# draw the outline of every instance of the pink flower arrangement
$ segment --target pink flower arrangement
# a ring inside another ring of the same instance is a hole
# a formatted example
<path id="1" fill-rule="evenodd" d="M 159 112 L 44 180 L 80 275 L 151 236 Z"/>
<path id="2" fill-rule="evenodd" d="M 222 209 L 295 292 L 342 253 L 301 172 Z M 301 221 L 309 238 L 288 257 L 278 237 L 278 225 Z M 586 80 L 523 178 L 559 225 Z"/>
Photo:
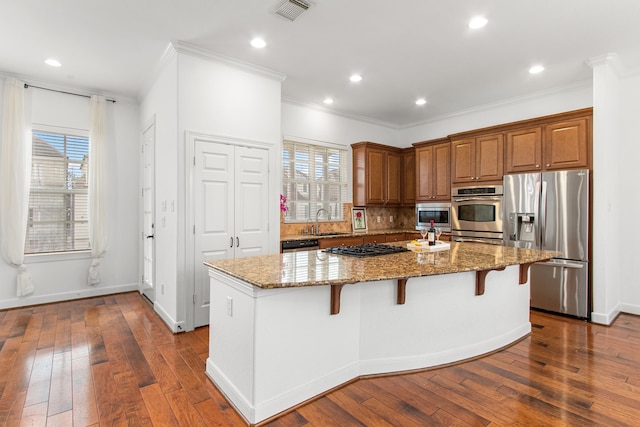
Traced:
<path id="1" fill-rule="evenodd" d="M 280 208 L 281 212 L 287 212 L 288 209 L 286 205 L 287 199 L 283 194 L 280 194 Z"/>

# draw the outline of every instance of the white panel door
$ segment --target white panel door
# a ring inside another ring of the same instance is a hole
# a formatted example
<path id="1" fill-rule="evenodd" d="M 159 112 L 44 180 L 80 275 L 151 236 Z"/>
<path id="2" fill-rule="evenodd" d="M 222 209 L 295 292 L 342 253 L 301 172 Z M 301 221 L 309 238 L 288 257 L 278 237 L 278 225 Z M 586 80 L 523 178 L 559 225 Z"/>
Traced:
<path id="1" fill-rule="evenodd" d="M 238 146 L 236 150 L 235 162 L 236 166 L 235 177 L 235 230 L 237 241 L 235 257 L 255 256 L 267 253 L 268 237 L 268 199 L 269 195 L 268 186 L 268 150 Z"/>
<path id="2" fill-rule="evenodd" d="M 194 207 L 194 281 L 195 289 L 194 328 L 209 324 L 210 287 L 207 268 L 202 264 L 206 260 L 233 258 L 236 241 L 234 231 L 234 146 L 216 143 L 208 141 L 195 140 L 195 164 L 193 189 Z"/>
<path id="3" fill-rule="evenodd" d="M 195 157 L 193 195 L 195 233 L 194 238 L 194 273 L 195 287 L 194 328 L 209 324 L 210 290 L 208 272 L 202 263 L 206 260 L 213 260 L 266 254 L 268 250 L 268 215 L 269 179 L 268 162 L 269 152 L 265 149 L 233 145 L 201 140 L 196 140 L 194 149 Z"/>

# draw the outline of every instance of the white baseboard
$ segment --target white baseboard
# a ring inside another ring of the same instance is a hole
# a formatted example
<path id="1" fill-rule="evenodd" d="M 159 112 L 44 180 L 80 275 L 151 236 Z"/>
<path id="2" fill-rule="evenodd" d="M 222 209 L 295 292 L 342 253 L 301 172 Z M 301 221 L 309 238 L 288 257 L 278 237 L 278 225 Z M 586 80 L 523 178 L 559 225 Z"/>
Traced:
<path id="1" fill-rule="evenodd" d="M 608 326 L 612 324 L 614 320 L 615 320 L 622 310 L 620 305 L 616 305 L 614 308 L 607 313 L 603 313 L 591 312 L 591 322 Z"/>
<path id="2" fill-rule="evenodd" d="M 184 326 L 184 322 L 179 322 L 172 318 L 164 308 L 156 301 L 154 304 L 154 310 L 165 323 L 173 333 L 183 332 L 185 331 Z"/>
<path id="3" fill-rule="evenodd" d="M 628 304 L 620 304 L 620 312 L 636 315 L 640 315 L 640 305 Z"/>
<path id="4" fill-rule="evenodd" d="M 137 291 L 140 286 L 136 283 L 131 284 L 127 284 L 104 287 L 88 287 L 85 289 L 59 293 L 43 295 L 30 295 L 23 297 L 17 297 L 7 300 L 0 301 L 0 309 L 7 309 L 35 305 L 45 304 L 64 301 L 86 298 L 133 291 Z"/>

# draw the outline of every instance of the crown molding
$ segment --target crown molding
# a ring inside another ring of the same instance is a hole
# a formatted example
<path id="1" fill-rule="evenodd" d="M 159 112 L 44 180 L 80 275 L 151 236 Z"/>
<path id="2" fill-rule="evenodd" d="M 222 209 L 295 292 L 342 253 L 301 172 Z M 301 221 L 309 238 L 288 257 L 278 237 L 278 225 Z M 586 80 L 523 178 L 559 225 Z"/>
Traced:
<path id="1" fill-rule="evenodd" d="M 282 96 L 282 104 L 288 104 L 323 112 L 328 114 L 345 118 L 366 123 L 385 127 L 398 130 L 400 127 L 396 124 L 375 119 L 365 116 L 333 110 L 313 103 L 306 103 L 290 97 L 286 97 Z"/>
<path id="2" fill-rule="evenodd" d="M 199 47 L 186 42 L 179 41 L 175 41 L 171 43 L 173 47 L 177 52 L 214 62 L 222 63 L 244 71 L 245 71 L 280 82 L 283 82 L 286 78 L 286 74 L 263 67 L 259 66 L 224 55 L 213 52 Z"/>

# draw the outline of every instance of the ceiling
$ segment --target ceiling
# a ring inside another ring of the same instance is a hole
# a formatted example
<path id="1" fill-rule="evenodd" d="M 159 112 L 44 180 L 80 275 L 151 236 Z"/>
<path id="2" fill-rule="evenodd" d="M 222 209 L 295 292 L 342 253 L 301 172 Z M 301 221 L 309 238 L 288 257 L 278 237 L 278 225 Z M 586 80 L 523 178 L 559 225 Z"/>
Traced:
<path id="1" fill-rule="evenodd" d="M 293 23 L 273 13 L 282 0 L 110 0 L 59 0 L 53 3 L 36 0 L 4 1 L 0 24 L 0 72 L 63 86 L 139 98 L 153 76 L 170 41 L 178 41 L 286 74 L 281 93 L 285 101 L 318 107 L 396 127 L 401 127 L 487 104 L 564 87 L 591 79 L 591 69 L 585 61 L 609 53 L 616 53 L 624 66 L 633 69 L 640 66 L 640 0 L 457 0 L 453 1 L 431 0 L 314 0 L 312 7 Z M 468 28 L 467 21 L 475 15 L 484 15 L 489 21 L 486 27 L 475 31 Z M 248 42 L 257 35 L 268 43 L 262 50 L 251 47 Z M 533 64 L 543 64 L 546 70 L 533 76 L 527 72 Z M 53 68 L 42 62 L 51 56 L 59 60 L 63 67 Z M 364 79 L 358 83 L 348 81 L 351 73 L 360 73 Z M 335 100 L 330 107 L 321 102 L 328 95 Z M 425 97 L 427 105 L 415 106 L 417 97 Z"/>

